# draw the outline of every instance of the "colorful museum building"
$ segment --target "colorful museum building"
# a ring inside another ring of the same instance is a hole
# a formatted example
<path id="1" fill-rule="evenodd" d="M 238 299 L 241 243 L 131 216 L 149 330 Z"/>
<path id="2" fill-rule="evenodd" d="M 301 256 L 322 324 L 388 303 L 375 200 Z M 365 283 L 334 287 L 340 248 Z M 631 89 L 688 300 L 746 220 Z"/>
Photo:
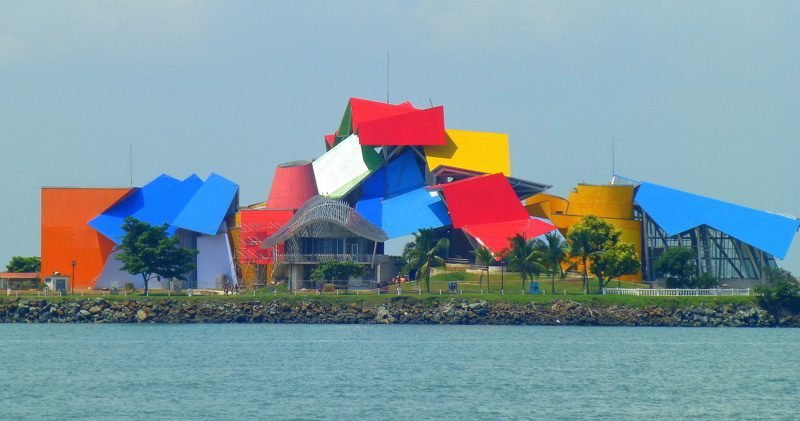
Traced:
<path id="1" fill-rule="evenodd" d="M 181 245 L 197 249 L 196 268 L 181 281 L 184 288 L 219 289 L 226 283 L 259 286 L 283 280 L 294 289 L 316 287 L 309 274 L 323 261 L 350 261 L 370 268 L 366 277 L 350 281 L 353 287 L 371 288 L 396 276 L 398 269 L 384 252 L 384 242 L 429 228 L 451 238 L 450 257 L 471 258 L 470 250 L 484 246 L 499 258 L 509 246 L 509 238 L 519 234 L 530 240 L 555 231 L 566 236 L 571 226 L 589 214 L 599 217 L 622 230 L 621 240 L 634 244 L 642 260 L 642 272 L 625 277 L 634 281 L 654 282 L 663 277 L 652 264 L 668 247 L 689 246 L 696 252 L 696 268 L 730 284 L 745 284 L 764 279 L 767 268 L 776 267 L 776 258 L 784 258 L 800 223 L 795 217 L 756 210 L 638 180 L 616 177 L 607 185 L 580 184 L 565 198 L 548 194 L 549 184 L 512 177 L 508 135 L 504 134 L 446 129 L 443 107 L 417 108 L 409 103 L 391 104 L 351 98 L 336 131 L 324 136 L 324 152 L 314 160 L 288 162 L 277 166 L 266 201 L 241 207 L 238 184 L 214 173 L 204 180 L 194 174 L 182 180 L 165 174 L 137 188 L 75 188 L 43 187 L 41 193 L 41 276 L 73 276 L 76 288 L 121 288 L 128 282 L 142 288 L 142 280 L 123 272 L 115 256 L 122 237 L 124 218 L 131 217 L 156 225 L 166 225 L 168 234 L 179 237 Z M 169 287 L 167 279 L 150 287 Z"/>

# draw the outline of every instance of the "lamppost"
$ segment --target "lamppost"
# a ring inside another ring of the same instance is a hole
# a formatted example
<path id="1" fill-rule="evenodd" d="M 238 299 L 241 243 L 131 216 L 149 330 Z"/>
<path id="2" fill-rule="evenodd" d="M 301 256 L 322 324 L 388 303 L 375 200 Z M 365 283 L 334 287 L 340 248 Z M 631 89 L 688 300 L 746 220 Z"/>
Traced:
<path id="1" fill-rule="evenodd" d="M 71 285 L 71 293 L 73 293 L 74 295 L 75 277 L 75 269 L 77 262 L 76 260 L 72 260 L 71 263 L 72 270 Z"/>
<path id="2" fill-rule="evenodd" d="M 504 289 L 504 263 L 505 262 L 501 261 L 501 293 L 503 293 Z"/>

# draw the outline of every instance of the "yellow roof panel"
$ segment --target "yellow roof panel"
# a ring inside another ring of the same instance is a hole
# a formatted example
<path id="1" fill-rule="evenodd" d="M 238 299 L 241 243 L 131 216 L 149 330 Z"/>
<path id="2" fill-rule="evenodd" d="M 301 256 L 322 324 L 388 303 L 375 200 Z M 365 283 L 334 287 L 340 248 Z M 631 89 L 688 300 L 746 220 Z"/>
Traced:
<path id="1" fill-rule="evenodd" d="M 511 176 L 508 134 L 455 130 L 445 129 L 447 144 L 443 146 L 425 146 L 424 148 L 430 171 L 434 170 L 440 166 L 446 166 L 488 173 L 502 173 L 507 176 Z"/>

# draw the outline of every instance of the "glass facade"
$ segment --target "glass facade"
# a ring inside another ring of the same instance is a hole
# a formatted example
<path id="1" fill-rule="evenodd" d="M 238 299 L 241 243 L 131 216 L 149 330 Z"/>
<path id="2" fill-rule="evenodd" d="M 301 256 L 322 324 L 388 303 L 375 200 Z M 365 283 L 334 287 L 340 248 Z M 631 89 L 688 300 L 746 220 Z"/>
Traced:
<path id="1" fill-rule="evenodd" d="M 690 247 L 695 253 L 695 265 L 699 273 L 709 273 L 719 280 L 732 279 L 748 279 L 753 280 L 766 279 L 765 268 L 776 268 L 777 265 L 773 256 L 734 238 L 727 234 L 706 225 L 702 225 L 676 235 L 670 236 L 641 210 L 637 209 L 637 218 L 643 221 L 642 242 L 643 246 L 643 265 L 645 273 L 645 279 L 651 282 L 665 278 L 654 267 L 655 262 L 668 247 Z"/>

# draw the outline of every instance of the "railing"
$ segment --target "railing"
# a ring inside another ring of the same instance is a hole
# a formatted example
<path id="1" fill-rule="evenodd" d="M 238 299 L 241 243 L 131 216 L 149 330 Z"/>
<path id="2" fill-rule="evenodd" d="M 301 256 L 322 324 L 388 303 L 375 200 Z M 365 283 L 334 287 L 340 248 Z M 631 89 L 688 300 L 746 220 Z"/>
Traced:
<path id="1" fill-rule="evenodd" d="M 280 263 L 316 263 L 328 261 L 350 262 L 363 263 L 372 263 L 373 255 L 371 254 L 294 254 L 278 254 L 274 255 L 275 262 Z M 375 255 L 375 262 L 378 263 L 385 261 L 386 259 L 384 255 Z"/>
<path id="2" fill-rule="evenodd" d="M 749 296 L 753 294 L 751 289 L 662 289 L 647 289 L 625 288 L 606 288 L 602 291 L 604 295 L 620 295 L 643 296 Z"/>

